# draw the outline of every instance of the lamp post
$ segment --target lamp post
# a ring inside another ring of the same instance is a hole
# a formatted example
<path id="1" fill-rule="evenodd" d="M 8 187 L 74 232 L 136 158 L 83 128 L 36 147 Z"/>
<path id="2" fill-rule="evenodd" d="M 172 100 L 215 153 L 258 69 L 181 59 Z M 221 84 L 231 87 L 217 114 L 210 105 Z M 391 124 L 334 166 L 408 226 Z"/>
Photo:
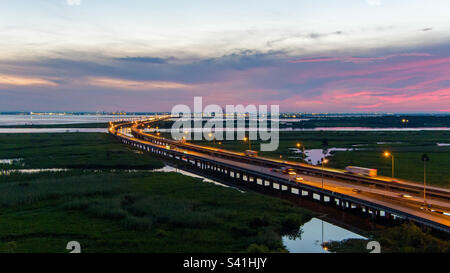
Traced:
<path id="1" fill-rule="evenodd" d="M 324 164 L 328 163 L 328 159 L 324 158 L 323 160 L 322 158 L 322 192 L 324 188 Z"/>
<path id="2" fill-rule="evenodd" d="M 392 159 L 391 172 L 392 170 L 392 178 L 394 178 L 394 167 L 395 169 L 394 160 L 394 155 L 391 153 L 387 151 L 385 153 L 384 151 L 384 155 L 387 159 L 390 155 Z"/>
<path id="3" fill-rule="evenodd" d="M 302 148 L 302 158 L 304 162 L 305 160 L 305 146 L 298 142 L 299 143 L 296 143 L 297 148 L 303 147 Z"/>
<path id="4" fill-rule="evenodd" d="M 244 142 L 247 142 L 248 140 L 249 146 L 249 150 L 251 150 L 251 142 L 249 138 L 248 137 L 244 137 L 243 141 L 244 139 Z"/>
<path id="5" fill-rule="evenodd" d="M 427 204 L 426 201 L 426 162 L 430 160 L 427 154 L 423 154 L 421 158 L 421 159 L 424 163 L 424 192 L 423 199 L 424 197 L 424 202 L 425 206 Z"/>
<path id="6" fill-rule="evenodd" d="M 209 133 L 208 137 L 209 135 L 210 139 L 212 136 L 213 140 L 213 145 L 215 148 L 215 135 L 214 137 L 212 133 Z"/>

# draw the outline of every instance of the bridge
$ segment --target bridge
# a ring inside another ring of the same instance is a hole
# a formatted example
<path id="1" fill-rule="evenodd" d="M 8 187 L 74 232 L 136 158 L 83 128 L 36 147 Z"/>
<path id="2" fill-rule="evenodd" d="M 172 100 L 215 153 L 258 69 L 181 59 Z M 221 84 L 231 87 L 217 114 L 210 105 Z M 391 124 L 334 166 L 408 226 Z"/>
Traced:
<path id="1" fill-rule="evenodd" d="M 330 206 L 371 217 L 374 221 L 379 220 L 385 221 L 408 220 L 423 226 L 450 233 L 450 190 L 438 187 L 426 187 L 427 198 L 425 203 L 423 197 L 424 187 L 417 183 L 401 180 L 394 180 L 384 177 L 368 177 L 350 174 L 342 170 L 319 167 L 301 163 L 272 159 L 256 156 L 248 156 L 243 153 L 234 152 L 165 138 L 151 133 L 144 132 L 144 128 L 150 127 L 153 123 L 170 118 L 170 116 L 156 116 L 149 119 L 127 122 L 110 123 L 109 133 L 115 136 L 122 143 L 185 165 L 199 173 L 204 173 L 235 185 L 240 186 L 253 185 L 267 190 L 287 193 L 297 198 L 309 199 L 325 205 Z M 273 171 L 282 167 L 295 169 L 296 173 L 301 174 L 304 180 L 300 182 L 296 182 L 291 175 Z"/>

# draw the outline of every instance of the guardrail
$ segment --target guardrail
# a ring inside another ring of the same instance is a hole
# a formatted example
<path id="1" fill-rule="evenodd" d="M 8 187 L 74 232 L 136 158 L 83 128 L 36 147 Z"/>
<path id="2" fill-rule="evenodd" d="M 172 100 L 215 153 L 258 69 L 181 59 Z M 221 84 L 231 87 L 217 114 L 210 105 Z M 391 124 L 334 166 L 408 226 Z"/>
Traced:
<path id="1" fill-rule="evenodd" d="M 169 149 L 163 145 L 159 145 L 149 142 L 144 139 L 138 139 L 117 133 L 117 127 L 111 126 L 110 132 L 123 141 L 134 146 L 150 151 L 150 147 L 158 151 L 161 156 L 169 157 L 181 159 L 187 158 L 186 163 L 194 161 L 194 163 L 201 162 L 208 162 L 208 164 L 214 164 L 233 171 L 240 172 L 244 175 L 258 177 L 263 177 L 264 181 L 269 180 L 273 183 L 278 183 L 286 187 L 285 191 L 290 193 L 289 189 L 296 188 L 303 190 L 309 191 L 311 195 L 316 194 L 320 195 L 320 202 L 327 202 L 333 204 L 331 201 L 339 200 L 339 203 L 347 204 L 348 209 L 348 202 L 358 204 L 359 208 L 365 208 L 366 213 L 378 214 L 381 211 L 395 215 L 404 219 L 412 220 L 418 223 L 432 227 L 446 232 L 450 232 L 448 226 L 410 213 L 366 200 L 353 196 L 324 189 L 319 188 L 311 185 L 295 183 L 271 174 L 263 173 L 217 160 L 200 156 L 193 154 L 187 154 L 181 151 Z M 166 140 L 162 138 L 156 138 L 161 144 L 170 144 L 174 145 L 179 143 L 172 144 L 173 140 Z M 126 123 L 119 126 L 132 126 L 137 123 Z M 329 201 L 325 201 L 324 197 L 331 198 Z M 138 130 L 138 137 L 143 137 Z M 277 190 L 282 192 L 283 188 Z M 197 164 L 192 165 L 197 167 Z"/>
<path id="2" fill-rule="evenodd" d="M 372 185 L 384 188 L 417 194 L 421 194 L 423 191 L 423 186 L 419 185 L 405 184 L 400 184 L 396 182 L 392 182 L 374 179 L 374 178 L 358 176 L 346 173 L 341 173 L 319 168 L 312 166 L 305 166 L 300 163 L 282 162 L 271 159 L 258 157 L 250 157 L 236 153 L 219 149 L 207 148 L 199 145 L 183 143 L 179 141 L 167 139 L 142 132 L 138 125 L 131 128 L 132 135 L 139 139 L 148 140 L 153 139 L 183 149 L 190 150 L 224 158 L 235 160 L 241 162 L 276 168 L 287 167 L 312 175 L 324 175 L 325 177 L 336 178 L 347 181 L 351 181 L 359 184 L 368 185 Z M 443 189 L 427 188 L 427 195 L 448 200 L 450 200 L 450 192 Z M 143 124 L 147 124 L 152 122 L 159 121 L 169 118 L 168 116 L 163 118 L 140 123 Z"/>

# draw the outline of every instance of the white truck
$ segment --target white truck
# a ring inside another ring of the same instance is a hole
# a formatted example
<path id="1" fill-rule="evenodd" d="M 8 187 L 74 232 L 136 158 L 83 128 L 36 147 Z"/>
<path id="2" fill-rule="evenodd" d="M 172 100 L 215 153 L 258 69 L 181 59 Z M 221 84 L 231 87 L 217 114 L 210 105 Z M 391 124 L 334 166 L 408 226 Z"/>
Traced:
<path id="1" fill-rule="evenodd" d="M 355 174 L 363 175 L 371 177 L 377 176 L 377 169 L 366 168 L 354 166 L 347 166 L 345 169 L 348 173 Z"/>

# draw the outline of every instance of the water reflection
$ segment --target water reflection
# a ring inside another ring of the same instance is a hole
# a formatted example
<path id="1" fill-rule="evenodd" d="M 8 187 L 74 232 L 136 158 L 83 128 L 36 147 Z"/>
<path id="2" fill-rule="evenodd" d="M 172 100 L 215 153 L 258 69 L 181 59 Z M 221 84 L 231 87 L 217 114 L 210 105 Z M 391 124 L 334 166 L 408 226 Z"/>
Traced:
<path id="1" fill-rule="evenodd" d="M 330 253 L 327 249 L 322 247 L 323 243 L 334 241 L 340 241 L 351 238 L 360 239 L 368 239 L 351 231 L 350 231 L 327 222 L 317 218 L 313 218 L 301 227 L 297 236 L 288 235 L 282 237 L 283 243 L 288 251 L 292 253 Z"/>
<path id="2" fill-rule="evenodd" d="M 389 132 L 404 131 L 450 131 L 450 127 L 428 127 L 406 128 L 386 128 L 352 127 L 327 127 L 305 128 L 268 128 L 266 129 L 253 127 L 251 128 L 246 127 L 244 128 L 214 128 L 214 132 L 220 132 L 249 131 L 276 131 L 285 132 L 302 131 L 306 132 L 323 131 L 351 131 L 349 132 L 356 131 L 372 131 L 381 132 L 385 131 Z M 190 133 L 195 132 L 211 132 L 211 128 L 183 128 L 183 130 Z M 157 131 L 166 133 L 177 132 L 183 132 L 178 129 L 173 129 L 161 128 Z M 144 132 L 153 132 L 154 129 L 144 129 Z"/>
<path id="3" fill-rule="evenodd" d="M 14 163 L 19 163 L 24 159 L 20 158 L 15 158 L 17 159 L 0 159 L 0 164 L 9 165 L 16 164 Z"/>
<path id="4" fill-rule="evenodd" d="M 228 188 L 232 188 L 237 190 L 241 192 L 245 192 L 235 188 L 221 183 L 204 177 L 193 173 L 189 172 L 173 167 L 166 165 L 166 166 L 160 169 L 153 170 L 150 172 L 174 172 L 179 173 L 183 175 L 202 179 L 203 182 L 211 183 L 217 185 L 222 186 Z"/>
<path id="5" fill-rule="evenodd" d="M 331 147 L 333 148 L 321 149 L 309 149 L 305 150 L 305 160 L 310 163 L 315 165 L 319 165 L 321 161 L 325 158 L 330 156 L 333 152 L 340 151 L 352 151 L 363 150 L 359 148 L 341 148 Z M 290 148 L 288 149 L 292 151 L 292 153 L 299 153 L 303 152 L 300 149 L 296 148 Z M 300 157 L 289 157 L 292 158 L 302 158 Z"/>
<path id="6" fill-rule="evenodd" d="M 106 133 L 109 131 L 105 128 L 0 128 L 0 133 Z"/>
<path id="7" fill-rule="evenodd" d="M 299 228 L 297 232 L 291 233 L 282 237 L 283 243 L 288 251 L 292 253 L 327 253 L 330 252 L 322 247 L 324 242 L 339 241 L 352 238 L 361 239 L 368 239 L 348 230 L 337 226 L 317 218 L 312 218 L 311 220 Z M 160 169 L 154 170 L 151 172 L 177 172 L 181 174 L 197 178 L 201 178 L 205 182 L 212 183 L 229 188 L 229 186 L 220 183 L 192 173 L 169 166 L 166 166 Z"/>
<path id="8" fill-rule="evenodd" d="M 7 176 L 13 174 L 32 174 L 46 172 L 65 172 L 69 170 L 70 169 L 55 168 L 52 168 L 48 169 L 16 169 L 4 170 L 0 170 L 0 175 L 5 175 Z"/>
<path id="9" fill-rule="evenodd" d="M 49 114 L 27 115 L 29 114 L 23 115 L 18 114 L 16 115 L 1 114 L 0 117 L 0 126 L 33 125 L 67 124 L 90 123 L 100 123 L 112 121 L 116 121 L 124 119 L 139 119 L 144 118 L 149 116 L 137 115 L 94 115 L 90 114 L 82 115 L 60 114 L 55 114 L 51 115 Z"/>

